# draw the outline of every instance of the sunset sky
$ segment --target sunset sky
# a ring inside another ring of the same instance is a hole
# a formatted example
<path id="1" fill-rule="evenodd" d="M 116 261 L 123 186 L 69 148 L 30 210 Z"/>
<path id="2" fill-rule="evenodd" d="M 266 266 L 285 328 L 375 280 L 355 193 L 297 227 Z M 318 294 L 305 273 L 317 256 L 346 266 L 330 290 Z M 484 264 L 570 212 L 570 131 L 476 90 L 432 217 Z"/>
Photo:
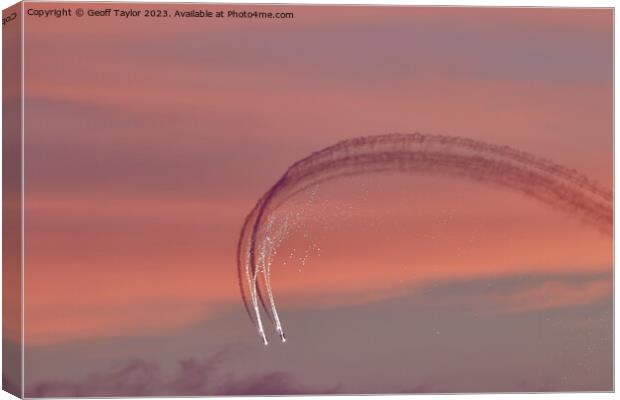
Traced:
<path id="1" fill-rule="evenodd" d="M 612 187 L 612 10 L 606 9 L 359 7 L 345 6 L 158 5 L 161 10 L 263 10 L 295 13 L 295 19 L 267 20 L 180 18 L 25 17 L 25 210 L 24 306 L 26 395 L 237 394 L 612 390 L 612 239 L 561 212 L 516 193 L 454 178 L 420 175 L 368 176 L 328 183 L 295 199 L 283 212 L 298 215 L 297 227 L 283 243 L 273 273 L 273 284 L 290 341 L 263 347 L 244 311 L 237 284 L 235 249 L 242 222 L 257 200 L 294 161 L 345 138 L 393 132 L 419 132 L 463 136 L 513 147 L 576 169 L 608 188 Z M 44 9 L 69 5 L 26 3 L 25 8 Z"/>

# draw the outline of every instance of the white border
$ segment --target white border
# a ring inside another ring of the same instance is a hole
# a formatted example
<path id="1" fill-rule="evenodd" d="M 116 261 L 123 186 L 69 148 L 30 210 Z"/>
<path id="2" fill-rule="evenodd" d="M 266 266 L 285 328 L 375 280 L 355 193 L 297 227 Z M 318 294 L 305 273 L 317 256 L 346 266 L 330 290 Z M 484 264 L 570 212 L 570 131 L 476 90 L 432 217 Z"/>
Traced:
<path id="1" fill-rule="evenodd" d="M 478 0 L 474 1 L 460 0 L 443 1 L 439 0 L 427 0 L 423 2 L 412 0 L 376 0 L 371 3 L 358 0 L 315 0 L 310 3 L 302 0 L 275 1 L 243 0 L 215 0 L 204 3 L 241 4 L 292 4 L 351 5 L 442 6 L 504 7 L 565 7 L 588 8 L 611 8 L 615 7 L 614 1 L 602 0 L 579 1 L 575 0 L 541 0 L 537 1 L 527 0 L 520 1 L 508 0 Z M 616 397 L 616 393 L 554 393 L 552 394 L 477 394 L 457 395 L 463 399 L 473 399 L 492 396 L 493 399 L 515 399 L 543 397 L 547 399 L 596 399 Z M 21 200 L 23 211 L 24 199 L 24 182 L 23 177 L 25 156 L 24 151 L 24 77 L 24 43 L 23 39 L 24 25 L 24 18 L 22 13 L 22 46 L 21 50 L 22 68 L 22 77 L 21 88 L 22 94 L 21 107 L 22 121 L 21 125 L 22 133 L 22 196 Z M 24 356 L 23 350 L 24 336 L 24 308 L 24 271 L 23 267 L 24 257 L 24 214 L 22 211 L 22 229 L 21 258 L 22 262 L 21 277 L 22 314 L 21 318 L 22 328 L 22 376 L 21 389 L 23 398 Z M 615 367 L 619 357 L 615 351 L 615 335 L 618 331 L 617 320 L 615 316 L 616 305 L 615 288 L 619 284 L 619 279 L 614 270 L 614 387 L 620 375 Z M 616 120 L 615 115 L 618 106 L 615 102 L 616 82 L 614 78 L 614 193 L 618 174 L 618 166 L 615 162 L 615 155 L 620 145 L 615 141 Z M 415 395 L 415 399 L 453 399 L 455 395 Z M 377 397 L 395 399 L 411 399 L 410 395 L 386 395 Z M 4 9 L 16 3 L 14 0 L 0 0 L 0 5 Z M 614 77 L 617 64 L 616 60 L 615 43 L 617 43 L 617 32 L 614 28 Z M 345 400 L 362 398 L 366 396 L 329 396 Z M 155 3 L 198 3 L 200 2 L 173 1 L 155 1 Z M 0 400 L 15 398 L 5 392 L 0 392 Z M 297 396 L 306 399 L 320 399 L 326 396 Z M 147 0 L 132 0 L 131 3 L 154 3 Z M 260 396 L 246 396 L 245 399 L 258 399 Z M 156 397 L 160 399 L 174 399 L 179 397 Z M 617 248 L 617 244 L 614 240 L 614 260 Z M 26 2 L 44 2 L 35 0 L 26 0 Z M 284 398 L 295 398 L 291 396 L 278 396 Z M 2 145 L 0 140 L 0 160 Z M 233 399 L 238 397 L 226 397 L 226 399 Z M 615 220 L 614 221 L 614 231 L 616 231 Z M 0 51 L 0 64 L 2 59 Z M 75 3 L 85 3 L 81 1 Z M 0 196 L 2 191 L 0 186 Z M 2 290 L 0 285 L 0 295 Z"/>

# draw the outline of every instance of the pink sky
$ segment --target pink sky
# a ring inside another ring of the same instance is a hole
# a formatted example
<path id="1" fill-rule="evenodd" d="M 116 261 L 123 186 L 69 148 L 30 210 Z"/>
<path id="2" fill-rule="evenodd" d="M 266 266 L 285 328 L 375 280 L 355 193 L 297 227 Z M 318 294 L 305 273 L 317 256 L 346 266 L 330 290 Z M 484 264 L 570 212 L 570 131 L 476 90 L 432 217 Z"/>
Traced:
<path id="1" fill-rule="evenodd" d="M 80 18 L 25 18 L 25 171 L 26 177 L 25 338 L 32 374 L 41 380 L 53 375 L 36 354 L 81 343 L 176 334 L 234 310 L 243 319 L 236 279 L 235 245 L 242 222 L 256 200 L 294 161 L 344 138 L 391 132 L 425 132 L 463 136 L 511 146 L 575 168 L 610 188 L 612 173 L 612 14 L 611 10 L 281 6 L 265 8 L 295 12 L 295 19 L 277 21 Z M 556 211 L 521 196 L 467 182 L 416 176 L 371 179 L 323 186 L 319 194 L 322 204 L 304 224 L 322 250 L 300 274 L 296 268 L 278 268 L 274 276 L 278 298 L 292 310 L 334 309 L 399 297 L 412 289 L 452 282 L 549 276 L 508 294 L 479 292 L 499 307 L 484 312 L 508 314 L 593 305 L 611 297 L 612 240 Z M 307 246 L 299 232 L 282 246 L 287 250 Z M 603 276 L 577 283 L 562 276 Z M 247 321 L 245 339 L 254 344 L 254 330 Z M 26 2 L 26 7 L 48 8 L 52 5 Z M 171 5 L 164 8 L 191 10 L 193 6 Z M 97 371 L 97 361 L 87 367 Z"/>

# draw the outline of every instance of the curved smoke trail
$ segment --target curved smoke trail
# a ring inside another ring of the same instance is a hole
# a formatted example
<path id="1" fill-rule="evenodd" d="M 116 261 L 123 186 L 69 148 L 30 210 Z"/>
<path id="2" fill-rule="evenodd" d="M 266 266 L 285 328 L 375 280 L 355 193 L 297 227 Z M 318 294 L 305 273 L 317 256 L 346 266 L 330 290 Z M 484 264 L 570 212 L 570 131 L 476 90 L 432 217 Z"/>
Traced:
<path id="1" fill-rule="evenodd" d="M 245 307 L 263 342 L 267 345 L 259 304 L 273 323 L 282 341 L 286 340 L 278 315 L 270 282 L 270 270 L 275 252 L 286 231 L 286 224 L 281 225 L 274 231 L 275 220 L 272 213 L 290 198 L 320 183 L 347 176 L 384 172 L 415 172 L 441 174 L 466 178 L 481 182 L 510 188 L 577 217 L 608 235 L 613 233 L 613 193 L 576 171 L 507 146 L 500 146 L 466 138 L 426 134 L 399 134 L 398 133 L 349 139 L 315 152 L 291 165 L 280 179 L 260 198 L 245 220 L 239 237 L 237 249 L 237 264 L 240 289 Z"/>

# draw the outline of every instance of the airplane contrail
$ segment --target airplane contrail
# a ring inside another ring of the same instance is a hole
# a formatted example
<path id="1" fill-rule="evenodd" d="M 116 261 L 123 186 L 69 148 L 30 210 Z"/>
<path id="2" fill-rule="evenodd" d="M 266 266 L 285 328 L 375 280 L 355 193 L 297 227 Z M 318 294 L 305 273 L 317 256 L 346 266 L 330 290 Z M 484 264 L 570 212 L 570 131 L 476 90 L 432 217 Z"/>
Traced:
<path id="1" fill-rule="evenodd" d="M 270 280 L 271 268 L 274 252 L 286 233 L 286 224 L 275 228 L 272 213 L 291 198 L 318 184 L 343 177 L 375 173 L 394 172 L 436 174 L 460 177 L 488 184 L 512 189 L 581 220 L 609 236 L 613 234 L 613 193 L 577 171 L 519 150 L 467 138 L 418 133 L 410 134 L 393 133 L 388 134 L 347 139 L 313 153 L 291 165 L 284 174 L 257 202 L 243 223 L 237 246 L 237 265 L 240 291 L 247 312 L 264 344 L 268 344 L 262 320 L 261 307 L 274 325 L 282 341 L 287 341 L 278 315 Z"/>

